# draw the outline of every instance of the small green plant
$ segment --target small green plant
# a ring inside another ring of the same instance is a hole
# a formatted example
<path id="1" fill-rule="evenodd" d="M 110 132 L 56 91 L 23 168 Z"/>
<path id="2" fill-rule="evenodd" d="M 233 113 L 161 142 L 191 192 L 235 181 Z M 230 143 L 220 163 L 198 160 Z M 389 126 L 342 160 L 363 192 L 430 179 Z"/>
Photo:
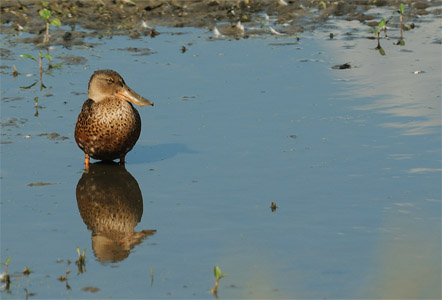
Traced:
<path id="1" fill-rule="evenodd" d="M 51 55 L 48 53 L 44 55 L 43 55 L 41 51 L 39 51 L 39 55 L 38 59 L 31 55 L 27 54 L 21 54 L 20 57 L 23 57 L 28 58 L 37 62 L 39 66 L 40 78 L 40 84 L 41 82 L 40 90 L 47 87 L 43 84 L 42 78 L 42 75 L 44 71 L 42 62 L 45 57 L 48 61 L 48 67 L 49 69 L 51 65 L 50 63 L 52 59 Z"/>
<path id="2" fill-rule="evenodd" d="M 377 36 L 377 40 L 378 44 L 376 48 L 374 49 L 378 50 L 381 55 L 385 55 L 385 52 L 383 48 L 381 47 L 380 42 L 380 33 L 383 29 L 386 37 L 386 25 L 388 21 L 387 21 L 383 18 L 379 23 L 377 28 L 375 31 L 375 32 Z"/>
<path id="3" fill-rule="evenodd" d="M 61 21 L 57 18 L 52 17 L 53 12 L 49 9 L 49 2 L 47 1 L 41 1 L 41 3 L 43 7 L 44 8 L 39 11 L 40 18 L 45 21 L 46 26 L 45 35 L 43 41 L 43 43 L 48 43 L 50 38 L 49 31 L 49 29 L 50 25 L 59 26 L 61 26 Z"/>
<path id="4" fill-rule="evenodd" d="M 10 275 L 8 273 L 8 266 L 10 262 L 10 258 L 7 258 L 4 264 L 5 264 L 5 272 L 1 278 L 1 282 L 4 282 L 5 284 L 5 289 L 8 293 L 9 292 L 11 280 L 10 282 Z"/>
<path id="5" fill-rule="evenodd" d="M 403 3 L 401 3 L 399 8 L 398 10 L 393 12 L 393 14 L 398 13 L 399 13 L 400 23 L 400 27 L 402 32 L 402 29 L 409 30 L 413 27 L 412 26 L 408 24 L 404 24 L 403 22 L 403 18 L 405 11 L 405 7 Z"/>
<path id="6" fill-rule="evenodd" d="M 151 266 L 150 271 L 151 278 L 151 282 L 150 286 L 152 287 L 154 282 L 154 270 Z"/>
<path id="7" fill-rule="evenodd" d="M 86 249 L 84 248 L 82 253 L 81 254 L 80 249 L 78 246 L 77 249 L 76 248 L 78 255 L 78 260 L 75 262 L 78 268 L 78 274 L 81 274 L 85 272 L 86 271 L 85 260 L 85 255 Z"/>
<path id="8" fill-rule="evenodd" d="M 400 27 L 400 38 L 396 45 L 404 46 L 405 44 L 405 42 L 403 38 L 403 30 L 409 31 L 412 27 L 411 25 L 403 23 L 403 18 L 405 11 L 405 7 L 403 3 L 401 3 L 398 10 L 393 12 L 393 16 L 395 13 L 399 13 Z"/>
<path id="9" fill-rule="evenodd" d="M 216 298 L 218 298 L 217 295 L 217 291 L 220 279 L 227 276 L 227 274 L 223 274 L 218 266 L 215 266 L 214 269 L 214 275 L 216 280 L 215 282 L 215 286 L 211 289 L 211 293 L 215 295 Z"/>
<path id="10" fill-rule="evenodd" d="M 43 55 L 41 51 L 39 51 L 39 56 L 38 61 L 34 56 L 27 54 L 21 54 L 20 57 L 25 57 L 35 61 L 39 64 L 39 68 L 40 72 L 43 72 L 44 70 L 42 64 L 43 58 L 47 58 L 48 59 L 48 63 L 50 66 L 50 60 L 51 62 L 52 58 L 50 54 Z"/>
<path id="11" fill-rule="evenodd" d="M 378 24 L 378 26 L 376 30 L 375 31 L 375 32 L 377 36 L 377 40 L 379 41 L 380 37 L 380 33 L 383 29 L 385 34 L 386 34 L 386 25 L 388 21 L 383 18 L 382 19 Z"/>

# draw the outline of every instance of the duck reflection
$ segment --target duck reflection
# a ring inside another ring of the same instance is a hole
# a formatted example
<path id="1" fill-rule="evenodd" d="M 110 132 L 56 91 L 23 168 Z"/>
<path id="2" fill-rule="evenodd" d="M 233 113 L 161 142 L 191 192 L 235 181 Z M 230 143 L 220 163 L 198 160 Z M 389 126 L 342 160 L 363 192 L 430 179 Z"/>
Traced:
<path id="1" fill-rule="evenodd" d="M 106 262 L 114 262 L 121 261 L 128 257 L 132 249 L 143 241 L 148 236 L 155 234 L 156 230 L 143 230 L 139 232 L 134 231 L 135 226 L 141 221 L 143 210 L 143 203 L 142 194 L 135 178 L 126 170 L 124 166 L 113 163 L 100 163 L 91 164 L 88 172 L 83 174 L 77 185 L 76 192 L 77 202 L 80 214 L 88 229 L 92 231 L 92 247 L 95 255 L 99 261 Z"/>

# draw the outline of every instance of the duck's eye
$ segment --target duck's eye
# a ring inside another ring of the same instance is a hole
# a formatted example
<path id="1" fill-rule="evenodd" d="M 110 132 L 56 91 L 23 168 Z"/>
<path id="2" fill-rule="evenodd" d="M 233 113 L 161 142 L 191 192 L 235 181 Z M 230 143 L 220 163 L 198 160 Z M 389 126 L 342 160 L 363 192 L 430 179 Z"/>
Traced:
<path id="1" fill-rule="evenodd" d="M 113 84 L 114 82 L 115 81 L 111 78 L 107 78 L 107 83 L 109 84 Z"/>

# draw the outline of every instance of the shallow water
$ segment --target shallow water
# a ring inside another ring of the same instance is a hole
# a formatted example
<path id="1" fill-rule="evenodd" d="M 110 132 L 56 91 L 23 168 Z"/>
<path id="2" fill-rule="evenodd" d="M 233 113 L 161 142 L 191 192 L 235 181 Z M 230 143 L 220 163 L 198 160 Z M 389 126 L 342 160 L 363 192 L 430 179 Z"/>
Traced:
<path id="1" fill-rule="evenodd" d="M 365 39 L 367 28 L 352 22 L 335 21 L 312 33 L 304 33 L 299 42 L 293 37 L 254 37 L 238 40 L 210 40 L 211 33 L 203 30 L 158 28 L 160 36 L 138 40 L 122 37 L 85 40 L 86 47 L 56 48 L 52 50 L 53 64 L 72 61 L 81 56 L 80 63 L 66 63 L 42 77 L 47 89 L 39 90 L 39 83 L 29 89 L 20 89 L 38 80 L 38 65 L 18 55 L 23 53 L 36 54 L 39 50 L 1 35 L 1 47 L 11 50 L 10 60 L 3 60 L 2 65 L 11 67 L 14 63 L 21 74 L 15 79 L 4 69 L 0 75 L 2 92 L 1 201 L 1 262 L 10 257 L 9 273 L 19 275 L 26 265 L 33 271 L 29 277 L 13 277 L 10 292 L 2 291 L 1 298 L 24 298 L 26 289 L 38 298 L 211 298 L 210 290 L 214 284 L 213 267 L 217 264 L 228 276 L 221 279 L 218 296 L 222 298 L 441 298 L 441 150 L 440 45 L 438 21 L 423 18 L 416 29 L 405 33 L 406 47 L 393 45 L 399 32 L 392 31 L 390 39 L 381 41 L 387 55 L 382 57 L 375 49 L 377 41 Z M 140 140 L 127 156 L 126 170 L 115 166 L 96 166 L 90 174 L 83 174 L 83 155 L 74 142 L 73 133 L 76 118 L 87 95 L 87 83 L 93 70 L 111 68 L 119 72 L 132 89 L 155 102 L 155 107 L 139 108 L 143 123 Z M 77 275 L 76 247 L 86 248 L 86 272 Z M 69 268 L 68 288 L 56 279 Z M 355 68 L 335 71 L 332 66 L 350 62 Z M 115 229 L 127 213 L 127 228 Z M 37 95 L 39 108 L 37 117 L 33 100 Z M 278 207 L 273 213 L 269 207 L 273 201 Z M 335 38 L 330 41 L 328 32 L 334 32 Z"/>

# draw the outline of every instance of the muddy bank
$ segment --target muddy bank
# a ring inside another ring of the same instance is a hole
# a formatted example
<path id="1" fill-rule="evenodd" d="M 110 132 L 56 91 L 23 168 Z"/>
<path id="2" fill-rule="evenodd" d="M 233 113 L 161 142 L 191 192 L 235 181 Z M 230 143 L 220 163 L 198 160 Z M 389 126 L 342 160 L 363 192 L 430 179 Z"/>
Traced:
<path id="1" fill-rule="evenodd" d="M 87 35 L 105 35 L 124 34 L 136 38 L 140 36 L 155 36 L 158 32 L 153 29 L 158 26 L 179 27 L 200 27 L 212 30 L 215 25 L 220 27 L 221 34 L 229 36 L 236 36 L 237 27 L 233 26 L 240 20 L 246 28 L 255 28 L 254 34 L 275 34 L 266 25 L 276 26 L 288 34 L 298 34 L 307 30 L 312 30 L 324 23 L 328 18 L 340 18 L 348 20 L 358 20 L 363 23 L 378 22 L 378 17 L 371 15 L 367 12 L 370 8 L 378 6 L 387 7 L 393 11 L 398 9 L 400 3 L 406 4 L 406 13 L 405 18 L 410 21 L 421 15 L 432 13 L 440 15 L 441 9 L 433 7 L 441 5 L 442 1 L 403 1 L 363 0 L 353 1 L 283 0 L 268 1 L 260 0 L 207 0 L 203 1 L 189 0 L 185 1 L 163 0 L 79 0 L 75 1 L 65 0 L 56 0 L 45 3 L 39 0 L 2 0 L 0 5 L 1 13 L 1 33 L 11 33 L 28 32 L 38 36 L 32 42 L 42 42 L 45 29 L 45 23 L 40 17 L 39 12 L 45 5 L 52 13 L 51 18 L 58 18 L 62 25 L 69 25 L 71 30 L 61 30 L 55 26 L 51 26 L 52 43 L 62 43 L 75 41 Z M 91 31 L 78 31 L 78 26 Z"/>

